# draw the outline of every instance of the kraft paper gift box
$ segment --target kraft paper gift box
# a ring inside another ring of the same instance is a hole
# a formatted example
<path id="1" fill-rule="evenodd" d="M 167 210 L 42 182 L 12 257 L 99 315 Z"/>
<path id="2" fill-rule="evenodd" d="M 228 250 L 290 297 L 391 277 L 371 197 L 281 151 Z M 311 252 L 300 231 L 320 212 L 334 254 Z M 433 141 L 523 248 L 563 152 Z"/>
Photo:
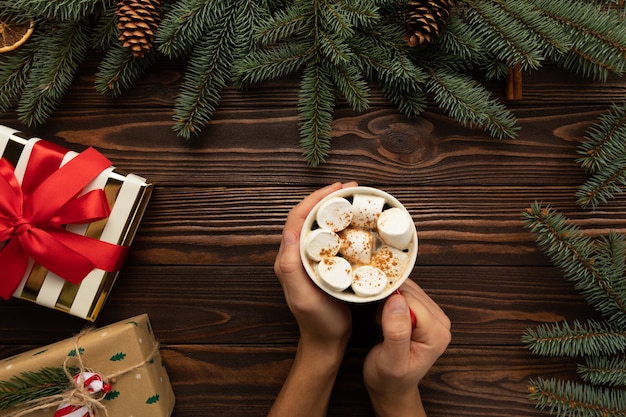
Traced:
<path id="1" fill-rule="evenodd" d="M 0 125 L 0 262 L 3 266 L 0 272 L 0 289 L 2 298 L 16 297 L 92 321 L 96 319 L 106 300 L 117 277 L 127 250 L 133 239 L 151 194 L 153 186 L 137 175 L 119 173 L 107 159 L 92 148 L 78 154 L 39 138 L 29 138 L 14 129 Z M 71 192 L 70 187 L 78 187 L 78 194 Z M 56 203 L 57 213 L 52 209 Z"/>
<path id="2" fill-rule="evenodd" d="M 158 344 L 154 337 L 148 315 L 143 314 L 138 316 L 97 329 L 88 330 L 68 339 L 28 351 L 0 361 L 0 382 L 11 381 L 16 377 L 23 377 L 24 373 L 41 371 L 44 367 L 65 370 L 78 368 L 81 375 L 84 370 L 90 372 L 107 386 L 106 392 L 94 392 L 93 397 L 100 405 L 91 404 L 92 410 L 98 410 L 101 405 L 105 410 L 94 411 L 97 416 L 122 417 L 169 417 L 173 411 L 175 399 L 168 375 L 162 361 Z M 70 391 L 62 388 L 72 387 L 72 381 L 65 376 L 65 384 L 61 385 L 61 398 L 54 398 L 50 396 L 39 398 L 40 403 L 18 404 L 0 411 L 0 417 L 8 416 L 28 409 L 27 417 L 51 417 L 65 414 L 70 400 L 66 397 Z M 74 409 L 84 407 L 80 400 L 73 404 Z M 82 416 L 81 411 L 75 410 L 76 414 Z M 38 406 L 43 409 L 33 411 Z M 70 373 L 70 377 L 76 376 Z"/>

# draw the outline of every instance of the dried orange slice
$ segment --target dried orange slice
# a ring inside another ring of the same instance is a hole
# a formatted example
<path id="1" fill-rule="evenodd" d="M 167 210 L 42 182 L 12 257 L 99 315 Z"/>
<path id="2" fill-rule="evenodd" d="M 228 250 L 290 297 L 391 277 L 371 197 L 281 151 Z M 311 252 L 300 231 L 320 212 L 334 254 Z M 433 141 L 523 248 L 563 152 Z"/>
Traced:
<path id="1" fill-rule="evenodd" d="M 12 22 L 7 22 L 0 20 L 0 53 L 13 51 L 26 42 L 33 32 L 34 30 L 34 21 L 19 24 Z"/>

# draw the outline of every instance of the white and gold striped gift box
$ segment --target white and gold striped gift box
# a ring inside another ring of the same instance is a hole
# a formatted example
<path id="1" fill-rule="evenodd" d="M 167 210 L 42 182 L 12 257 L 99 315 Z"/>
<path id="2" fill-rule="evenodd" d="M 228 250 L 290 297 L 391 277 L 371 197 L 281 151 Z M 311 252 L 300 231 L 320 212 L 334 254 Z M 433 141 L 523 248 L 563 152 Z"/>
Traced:
<path id="1" fill-rule="evenodd" d="M 78 285 L 72 284 L 35 263 L 31 259 L 26 272 L 19 286 L 12 296 L 34 302 L 45 307 L 52 308 L 92 321 L 96 319 L 108 296 L 119 272 L 107 272 L 96 268 Z M 83 225 L 69 225 L 65 228 L 71 232 L 99 239 L 106 242 L 124 246 L 129 246 L 133 239 L 152 192 L 152 184 L 148 184 L 144 178 L 131 174 L 122 174 L 112 167 L 104 171 L 85 188 L 84 192 L 99 188 L 104 189 L 111 207 L 111 212 L 108 218 Z M 41 139 L 27 137 L 19 131 L 0 125 L 0 157 L 5 158 L 15 166 L 15 176 L 20 182 L 23 177 L 30 154 L 34 144 Z M 75 157 L 77 153 L 70 151 L 63 158 L 64 163 Z"/>

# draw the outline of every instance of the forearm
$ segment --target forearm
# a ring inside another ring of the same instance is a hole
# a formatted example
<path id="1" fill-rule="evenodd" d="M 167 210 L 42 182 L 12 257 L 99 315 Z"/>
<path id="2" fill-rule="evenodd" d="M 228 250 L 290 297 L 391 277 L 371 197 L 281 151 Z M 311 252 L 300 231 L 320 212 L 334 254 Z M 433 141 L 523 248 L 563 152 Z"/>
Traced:
<path id="1" fill-rule="evenodd" d="M 267 417 L 322 417 L 326 415 L 330 396 L 341 362 L 346 346 L 342 346 L 331 349 L 314 346 L 300 341 L 291 370 L 272 408 Z"/>
<path id="2" fill-rule="evenodd" d="M 418 389 L 416 387 L 415 391 L 400 396 L 396 395 L 392 395 L 376 394 L 370 391 L 370 397 L 375 414 L 378 417 L 426 417 L 426 413 L 424 409 Z"/>

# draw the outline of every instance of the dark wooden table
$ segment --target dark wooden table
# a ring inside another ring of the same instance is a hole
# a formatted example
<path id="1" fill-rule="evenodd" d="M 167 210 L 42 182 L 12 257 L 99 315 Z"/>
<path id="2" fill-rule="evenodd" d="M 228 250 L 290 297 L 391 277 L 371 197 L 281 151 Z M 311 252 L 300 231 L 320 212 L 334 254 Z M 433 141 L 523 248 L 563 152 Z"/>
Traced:
<path id="1" fill-rule="evenodd" d="M 171 130 L 172 109 L 182 75 L 177 64 L 165 63 L 118 100 L 101 97 L 93 87 L 95 66 L 82 68 L 68 95 L 48 123 L 37 128 L 24 127 L 12 114 L 0 116 L 0 123 L 78 151 L 93 145 L 123 170 L 144 176 L 156 185 L 153 196 L 126 262 L 111 295 L 96 324 L 100 326 L 143 313 L 150 315 L 178 401 L 173 417 L 265 416 L 290 367 L 298 336 L 296 324 L 287 307 L 272 268 L 287 211 L 310 192 L 331 182 L 352 180 L 390 192 L 407 206 L 417 225 L 420 242 L 418 263 L 411 276 L 445 309 L 453 323 L 453 342 L 423 383 L 423 396 L 430 417 L 541 416 L 525 393 L 527 380 L 533 376 L 574 376 L 575 365 L 570 360 L 537 358 L 524 349 L 519 340 L 525 328 L 544 322 L 596 315 L 540 251 L 522 224 L 520 212 L 536 200 L 552 205 L 596 236 L 612 229 L 626 233 L 626 196 L 621 196 L 594 211 L 580 209 L 575 203 L 575 192 L 588 176 L 575 162 L 577 147 L 585 131 L 610 104 L 626 97 L 626 84 L 620 78 L 600 85 L 548 67 L 524 78 L 524 101 L 507 103 L 519 119 L 520 137 L 513 141 L 499 141 L 478 130 L 465 129 L 433 107 L 418 120 L 403 118 L 373 86 L 371 109 L 357 114 L 342 104 L 336 111 L 332 150 L 327 162 L 318 168 L 308 168 L 300 154 L 297 115 L 297 79 L 281 79 L 242 92 L 227 88 L 217 114 L 198 138 L 185 142 Z M 16 299 L 0 303 L 0 358 L 75 335 L 86 323 L 79 319 Z M 362 359 L 376 337 L 371 318 L 373 306 L 354 308 L 354 333 L 331 400 L 329 416 L 373 416 L 361 378 Z M 490 84 L 495 96 L 502 96 L 503 84 Z"/>

